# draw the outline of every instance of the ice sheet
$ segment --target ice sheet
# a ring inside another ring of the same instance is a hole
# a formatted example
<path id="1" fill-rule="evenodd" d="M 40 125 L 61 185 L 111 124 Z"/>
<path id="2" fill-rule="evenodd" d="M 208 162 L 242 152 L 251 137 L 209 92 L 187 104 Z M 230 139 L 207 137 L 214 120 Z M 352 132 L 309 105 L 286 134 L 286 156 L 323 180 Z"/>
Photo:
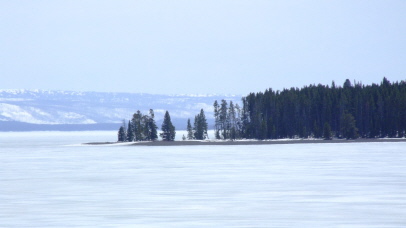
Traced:
<path id="1" fill-rule="evenodd" d="M 237 146 L 182 146 L 178 147 L 78 146 L 81 141 L 96 138 L 108 139 L 109 134 L 105 132 L 69 133 L 43 133 L 34 132 L 29 133 L 17 133 L 7 137 L 1 132 L 0 169 L 0 227 L 180 227 L 184 228 L 197 227 L 364 227 L 404 227 L 406 223 L 406 143 L 316 144 Z"/>

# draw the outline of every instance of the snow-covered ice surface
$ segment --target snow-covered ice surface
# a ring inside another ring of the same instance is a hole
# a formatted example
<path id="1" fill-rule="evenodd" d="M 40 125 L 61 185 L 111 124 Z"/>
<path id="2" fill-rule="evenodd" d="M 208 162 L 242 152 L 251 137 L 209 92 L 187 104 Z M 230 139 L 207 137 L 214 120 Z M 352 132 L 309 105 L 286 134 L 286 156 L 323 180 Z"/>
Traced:
<path id="1" fill-rule="evenodd" d="M 232 146 L 187 146 L 155 147 L 107 146 L 83 146 L 79 143 L 94 141 L 115 141 L 117 132 L 31 132 L 15 133 L 1 132 L 0 140 L 0 227 L 176 227 L 188 228 L 199 227 L 324 227 L 406 227 L 406 143 L 301 144 L 285 145 Z"/>

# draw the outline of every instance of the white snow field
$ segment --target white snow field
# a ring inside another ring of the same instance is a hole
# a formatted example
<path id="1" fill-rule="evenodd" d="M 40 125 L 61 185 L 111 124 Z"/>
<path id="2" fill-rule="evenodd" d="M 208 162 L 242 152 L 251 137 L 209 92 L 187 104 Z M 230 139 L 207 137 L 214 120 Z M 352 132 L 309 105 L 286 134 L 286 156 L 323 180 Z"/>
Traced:
<path id="1" fill-rule="evenodd" d="M 356 227 L 406 227 L 406 143 L 302 144 L 284 145 L 230 146 L 174 146 L 166 147 L 102 146 L 84 146 L 80 143 L 96 141 L 116 141 L 116 132 L 0 132 L 0 227 L 114 227 L 173 228 L 282 227 L 335 227 L 339 228 Z"/>

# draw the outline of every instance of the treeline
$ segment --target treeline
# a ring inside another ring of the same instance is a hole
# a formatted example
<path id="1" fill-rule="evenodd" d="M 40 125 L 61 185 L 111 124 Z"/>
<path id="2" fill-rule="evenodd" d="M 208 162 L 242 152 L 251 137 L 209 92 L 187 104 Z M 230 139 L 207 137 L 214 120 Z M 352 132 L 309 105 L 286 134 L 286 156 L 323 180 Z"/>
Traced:
<path id="1" fill-rule="evenodd" d="M 139 110 L 133 114 L 132 119 L 128 123 L 128 127 L 126 127 L 125 123 L 119 128 L 118 135 L 118 141 L 121 142 L 146 141 L 154 141 L 158 139 L 157 129 L 158 129 L 154 119 L 154 112 L 151 108 L 148 115 L 142 114 Z M 165 141 L 173 141 L 176 135 L 175 128 L 172 123 L 170 117 L 169 113 L 170 112 L 166 111 L 162 125 L 162 133 L 160 133 L 160 137 Z"/>
<path id="2" fill-rule="evenodd" d="M 347 79 L 342 86 L 336 86 L 333 80 L 331 85 L 314 85 L 306 86 L 300 89 L 294 88 L 277 91 L 270 89 L 257 93 L 251 93 L 247 96 L 242 98 L 242 107 L 227 100 L 215 101 L 213 106 L 215 123 L 214 130 L 216 139 L 230 140 L 239 139 L 256 139 L 307 138 L 311 137 L 316 138 L 332 139 L 333 137 L 351 139 L 360 138 L 405 137 L 406 131 L 406 81 L 391 83 L 384 77 L 380 84 L 364 85 L 359 82 L 352 83 Z M 138 111 L 134 114 L 127 127 L 123 125 L 120 129 L 118 135 L 118 141 L 153 141 L 157 139 L 157 127 L 154 120 L 154 113 L 152 108 L 147 116 Z M 187 122 L 187 136 L 183 135 L 183 140 L 203 140 L 207 138 L 208 124 L 202 108 L 200 113 L 196 115 L 192 126 L 190 118 Z M 175 137 L 175 129 L 170 120 L 168 110 L 165 115 L 160 134 L 163 140 L 173 141 Z"/>
<path id="3" fill-rule="evenodd" d="M 257 139 L 300 138 L 314 137 L 319 138 L 329 138 L 334 137 L 351 139 L 360 137 L 365 138 L 400 137 L 404 137 L 406 129 L 406 81 L 391 83 L 384 77 L 380 84 L 365 85 L 358 83 L 353 84 L 347 79 L 342 87 L 336 86 L 334 82 L 329 87 L 322 84 L 306 86 L 301 89 L 296 88 L 286 89 L 282 91 L 274 91 L 270 88 L 264 92 L 252 93 L 242 99 L 243 106 L 240 118 L 236 123 L 239 138 Z M 219 127 L 224 125 L 219 113 Z M 213 107 L 216 111 L 216 101 Z"/>
<path id="4" fill-rule="evenodd" d="M 195 116 L 194 121 L 193 128 L 190 121 L 190 119 L 188 119 L 187 124 L 187 137 L 185 136 L 182 137 L 184 141 L 185 139 L 191 140 L 195 139 L 198 140 L 203 140 L 207 138 L 209 138 L 207 133 L 208 129 L 207 118 L 206 120 L 205 114 L 203 109 L 201 109 L 200 113 Z"/>
<path id="5" fill-rule="evenodd" d="M 231 100 L 228 104 L 226 100 L 221 100 L 220 105 L 216 100 L 214 103 L 214 112 L 215 124 L 214 128 L 215 132 L 215 139 L 230 139 L 234 140 L 235 139 L 244 138 L 243 126 L 242 119 L 242 110 L 238 104 L 234 105 L 234 104 Z"/>
<path id="6" fill-rule="evenodd" d="M 158 133 L 157 130 L 158 128 L 154 119 L 155 115 L 153 109 L 150 109 L 147 115 L 142 114 L 139 110 L 133 114 L 132 118 L 128 123 L 123 122 L 122 126 L 119 128 L 118 135 L 118 141 L 121 142 L 146 141 L 154 141 L 158 139 Z M 183 140 L 190 140 L 194 139 L 201 140 L 208 138 L 208 126 L 206 118 L 203 109 L 201 109 L 200 113 L 195 116 L 194 121 L 193 128 L 189 118 L 187 124 L 187 137 L 183 135 Z M 165 113 L 163 122 L 161 127 L 161 131 L 162 131 L 159 135 L 164 141 L 174 141 L 176 134 L 175 127 L 172 123 L 168 110 Z"/>
<path id="7" fill-rule="evenodd" d="M 158 128 L 155 122 L 154 117 L 154 112 L 151 108 L 148 115 L 142 114 L 139 110 L 133 114 L 132 119 L 128 123 L 127 128 L 125 122 L 120 128 L 118 134 L 118 141 L 124 142 L 126 141 L 130 142 L 135 141 L 155 141 L 158 137 L 157 130 Z"/>

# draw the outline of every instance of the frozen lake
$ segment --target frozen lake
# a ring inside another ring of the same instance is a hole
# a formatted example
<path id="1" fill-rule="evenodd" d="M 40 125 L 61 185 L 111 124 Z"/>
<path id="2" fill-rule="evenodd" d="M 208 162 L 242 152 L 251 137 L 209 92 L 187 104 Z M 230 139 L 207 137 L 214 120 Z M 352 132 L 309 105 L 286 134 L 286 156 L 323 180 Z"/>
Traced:
<path id="1" fill-rule="evenodd" d="M 13 133 L 1 132 L 0 137 L 0 227 L 115 227 L 170 228 L 257 227 L 343 227 L 406 227 L 406 143 L 307 144 L 239 146 L 181 146 L 161 147 L 99 146 L 84 146 L 79 144 L 94 141 L 116 141 L 116 132 L 27 132 Z"/>

